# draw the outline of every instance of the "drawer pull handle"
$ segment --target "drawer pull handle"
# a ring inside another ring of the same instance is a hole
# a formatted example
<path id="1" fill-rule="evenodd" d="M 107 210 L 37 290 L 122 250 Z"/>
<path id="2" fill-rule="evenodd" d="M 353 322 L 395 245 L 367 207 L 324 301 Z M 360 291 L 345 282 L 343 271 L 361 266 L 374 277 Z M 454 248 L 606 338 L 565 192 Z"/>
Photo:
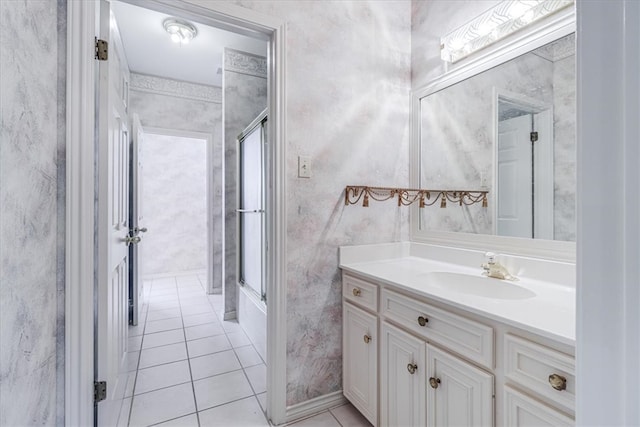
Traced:
<path id="1" fill-rule="evenodd" d="M 371 340 L 371 336 L 368 335 L 364 335 L 364 342 L 368 344 Z"/>
<path id="2" fill-rule="evenodd" d="M 552 388 L 559 391 L 566 390 L 566 382 L 567 382 L 566 378 L 560 375 L 556 374 L 551 374 L 548 378 L 548 380 Z"/>
<path id="3" fill-rule="evenodd" d="M 407 369 L 410 374 L 414 374 L 418 368 L 416 364 L 411 364 L 411 363 L 407 365 Z"/>
<path id="4" fill-rule="evenodd" d="M 417 320 L 419 325 L 424 327 L 429 320 L 425 317 L 423 316 L 419 316 Z"/>
<path id="5" fill-rule="evenodd" d="M 430 386 L 434 389 L 437 389 L 441 381 L 439 378 L 431 377 L 430 379 L 429 377 L 429 382 Z"/>
<path id="6" fill-rule="evenodd" d="M 353 294 L 353 296 L 357 297 L 361 295 L 361 290 L 358 288 L 353 288 L 352 292 Z"/>

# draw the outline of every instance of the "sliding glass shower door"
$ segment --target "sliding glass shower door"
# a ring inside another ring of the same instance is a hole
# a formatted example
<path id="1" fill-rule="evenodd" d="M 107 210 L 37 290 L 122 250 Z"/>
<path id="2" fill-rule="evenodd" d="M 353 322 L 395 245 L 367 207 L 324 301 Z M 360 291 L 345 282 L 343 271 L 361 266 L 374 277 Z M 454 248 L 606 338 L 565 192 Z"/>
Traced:
<path id="1" fill-rule="evenodd" d="M 253 290 L 259 296 L 262 301 L 266 301 L 265 258 L 266 254 L 265 223 L 265 185 L 266 125 L 267 119 L 265 110 L 238 138 L 239 170 L 238 226 L 239 262 L 239 282 Z"/>

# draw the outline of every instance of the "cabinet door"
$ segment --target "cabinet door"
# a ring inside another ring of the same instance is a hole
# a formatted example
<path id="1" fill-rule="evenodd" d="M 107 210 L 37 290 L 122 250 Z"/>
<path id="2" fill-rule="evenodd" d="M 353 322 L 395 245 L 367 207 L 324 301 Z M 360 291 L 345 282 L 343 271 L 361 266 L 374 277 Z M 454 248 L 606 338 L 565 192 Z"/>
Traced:
<path id="1" fill-rule="evenodd" d="M 516 427 L 547 427 L 574 426 L 575 423 L 573 419 L 543 404 L 536 400 L 509 387 L 505 387 L 504 396 L 504 421 L 505 425 Z"/>
<path id="2" fill-rule="evenodd" d="M 425 353 L 425 342 L 412 336 L 397 328 L 382 321 L 381 335 L 381 425 L 392 427 L 424 426 L 426 421 L 425 382 L 426 378 Z"/>
<path id="3" fill-rule="evenodd" d="M 343 394 L 372 424 L 377 425 L 377 318 L 346 302 L 343 302 Z"/>
<path id="4" fill-rule="evenodd" d="M 494 406 L 493 392 L 494 386 L 494 376 L 450 354 L 427 343 L 427 409 L 428 426 L 493 426 Z"/>

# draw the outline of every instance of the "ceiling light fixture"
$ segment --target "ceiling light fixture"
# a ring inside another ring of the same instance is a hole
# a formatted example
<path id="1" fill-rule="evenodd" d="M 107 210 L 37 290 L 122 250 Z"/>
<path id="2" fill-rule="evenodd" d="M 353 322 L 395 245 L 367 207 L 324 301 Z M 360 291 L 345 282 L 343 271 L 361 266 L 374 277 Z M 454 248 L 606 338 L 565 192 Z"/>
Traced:
<path id="1" fill-rule="evenodd" d="M 574 4 L 574 0 L 506 0 L 441 38 L 441 59 L 448 62 L 454 63 L 483 48 L 545 17 Z"/>
<path id="2" fill-rule="evenodd" d="M 188 44 L 191 40 L 195 38 L 197 34 L 197 30 L 194 25 L 188 22 L 179 20 L 174 18 L 169 18 L 163 21 L 163 26 L 165 30 L 169 33 L 173 42 L 181 44 Z"/>

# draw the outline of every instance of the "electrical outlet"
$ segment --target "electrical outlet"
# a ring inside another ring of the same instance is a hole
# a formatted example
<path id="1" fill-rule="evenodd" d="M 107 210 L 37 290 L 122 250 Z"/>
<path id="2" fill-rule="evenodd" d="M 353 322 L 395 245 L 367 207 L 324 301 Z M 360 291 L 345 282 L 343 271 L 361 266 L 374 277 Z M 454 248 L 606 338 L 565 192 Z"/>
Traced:
<path id="1" fill-rule="evenodd" d="M 306 156 L 299 156 L 298 159 L 298 177 L 301 178 L 311 178 L 311 161 L 310 157 Z"/>

